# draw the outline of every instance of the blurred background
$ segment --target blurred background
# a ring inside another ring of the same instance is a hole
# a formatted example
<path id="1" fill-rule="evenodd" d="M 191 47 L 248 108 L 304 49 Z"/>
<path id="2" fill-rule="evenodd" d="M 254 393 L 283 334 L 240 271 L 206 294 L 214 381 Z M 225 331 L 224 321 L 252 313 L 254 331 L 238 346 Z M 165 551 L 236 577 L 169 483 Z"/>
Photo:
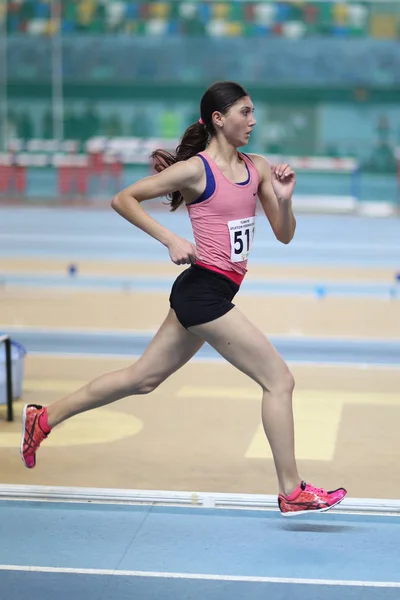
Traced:
<path id="1" fill-rule="evenodd" d="M 58 428 L 42 446 L 37 467 L 28 473 L 19 459 L 20 415 L 24 403 L 50 404 L 107 370 L 125 367 L 141 355 L 167 313 L 169 288 L 181 269 L 172 264 L 165 248 L 119 217 L 110 207 L 111 197 L 124 186 L 151 172 L 149 153 L 157 147 L 174 149 L 186 127 L 199 119 L 199 102 L 207 86 L 219 79 L 235 79 L 248 89 L 256 108 L 257 125 L 247 150 L 262 153 L 272 162 L 286 160 L 298 171 L 294 203 L 298 229 L 291 245 L 277 243 L 261 210 L 248 271 L 236 303 L 276 345 L 295 376 L 296 449 L 302 474 L 313 483 L 333 489 L 343 484 L 354 498 L 400 498 L 399 444 L 400 288 L 399 150 L 400 144 L 400 0 L 164 0 L 0 0 L 0 333 L 13 339 L 14 419 L 7 422 L 5 369 L 0 368 L 0 479 L 3 483 L 275 494 L 276 480 L 271 454 L 260 424 L 260 394 L 257 386 L 207 348 L 147 398 L 137 396 L 76 417 Z M 183 237 L 193 239 L 186 209 L 169 213 L 164 200 L 145 203 L 152 216 Z"/>
<path id="2" fill-rule="evenodd" d="M 256 107 L 257 124 L 248 149 L 271 157 L 284 154 L 309 160 L 294 160 L 294 166 L 303 172 L 297 191 L 301 196 L 339 199 L 343 208 L 355 209 L 355 200 L 394 204 L 399 201 L 397 148 L 400 144 L 400 3 L 396 0 L 290 0 L 165 1 L 97 0 L 2 0 L 0 7 L 0 165 L 1 197 L 59 201 L 66 198 L 108 198 L 111 192 L 148 172 L 148 153 L 157 146 L 174 148 L 186 127 L 198 119 L 200 97 L 208 85 L 218 79 L 235 79 L 249 89 Z"/>

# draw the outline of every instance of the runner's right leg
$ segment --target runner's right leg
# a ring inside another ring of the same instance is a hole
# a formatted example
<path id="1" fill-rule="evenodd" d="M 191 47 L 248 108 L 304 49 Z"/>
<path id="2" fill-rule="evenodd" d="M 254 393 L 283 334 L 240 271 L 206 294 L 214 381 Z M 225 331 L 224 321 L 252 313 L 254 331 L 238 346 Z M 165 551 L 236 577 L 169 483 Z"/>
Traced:
<path id="1" fill-rule="evenodd" d="M 53 427 L 77 414 L 111 403 L 128 396 L 150 393 L 171 375 L 192 358 L 204 343 L 198 336 L 185 329 L 179 322 L 174 312 L 172 308 L 155 336 L 138 361 L 126 368 L 109 372 L 98 377 L 70 395 L 45 408 L 37 405 L 26 405 L 23 412 L 23 426 L 21 448 L 22 459 L 27 467 L 31 468 L 35 466 L 35 454 L 40 444 Z"/>

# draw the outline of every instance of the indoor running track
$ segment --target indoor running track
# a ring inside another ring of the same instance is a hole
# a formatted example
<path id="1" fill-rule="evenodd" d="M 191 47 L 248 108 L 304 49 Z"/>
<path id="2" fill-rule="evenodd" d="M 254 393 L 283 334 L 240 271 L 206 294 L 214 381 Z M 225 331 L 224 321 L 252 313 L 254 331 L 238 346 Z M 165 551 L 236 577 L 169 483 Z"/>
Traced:
<path id="1" fill-rule="evenodd" d="M 285 519 L 275 510 L 240 508 L 213 508 L 143 504 L 100 503 L 5 499 L 1 501 L 0 596 L 5 600 L 152 600 L 264 600 L 269 598 L 283 600 L 398 600 L 400 593 L 400 517 L 388 514 L 355 514 L 340 510 L 322 514 Z"/>

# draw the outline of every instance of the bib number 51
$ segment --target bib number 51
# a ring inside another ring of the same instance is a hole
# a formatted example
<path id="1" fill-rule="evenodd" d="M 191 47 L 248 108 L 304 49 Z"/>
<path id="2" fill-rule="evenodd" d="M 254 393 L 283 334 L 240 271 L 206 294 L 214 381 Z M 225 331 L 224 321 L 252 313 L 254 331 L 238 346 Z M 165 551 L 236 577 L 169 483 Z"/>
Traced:
<path id="1" fill-rule="evenodd" d="M 251 247 L 254 235 L 255 227 L 255 217 L 248 218 L 235 221 L 230 221 L 228 224 L 231 242 L 231 262 L 237 262 L 247 260 Z"/>

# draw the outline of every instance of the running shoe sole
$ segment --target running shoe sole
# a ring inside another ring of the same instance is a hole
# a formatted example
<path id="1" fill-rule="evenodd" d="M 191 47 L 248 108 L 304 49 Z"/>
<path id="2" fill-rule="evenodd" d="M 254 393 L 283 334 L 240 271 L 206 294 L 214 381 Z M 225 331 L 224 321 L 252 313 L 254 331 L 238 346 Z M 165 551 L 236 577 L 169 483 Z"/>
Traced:
<path id="1" fill-rule="evenodd" d="M 281 512 L 282 517 L 290 517 L 307 514 L 327 512 L 342 502 L 346 496 L 343 497 L 343 498 L 339 500 L 335 503 L 327 507 L 325 507 L 318 509 L 306 509 L 308 510 L 295 511 Z"/>

